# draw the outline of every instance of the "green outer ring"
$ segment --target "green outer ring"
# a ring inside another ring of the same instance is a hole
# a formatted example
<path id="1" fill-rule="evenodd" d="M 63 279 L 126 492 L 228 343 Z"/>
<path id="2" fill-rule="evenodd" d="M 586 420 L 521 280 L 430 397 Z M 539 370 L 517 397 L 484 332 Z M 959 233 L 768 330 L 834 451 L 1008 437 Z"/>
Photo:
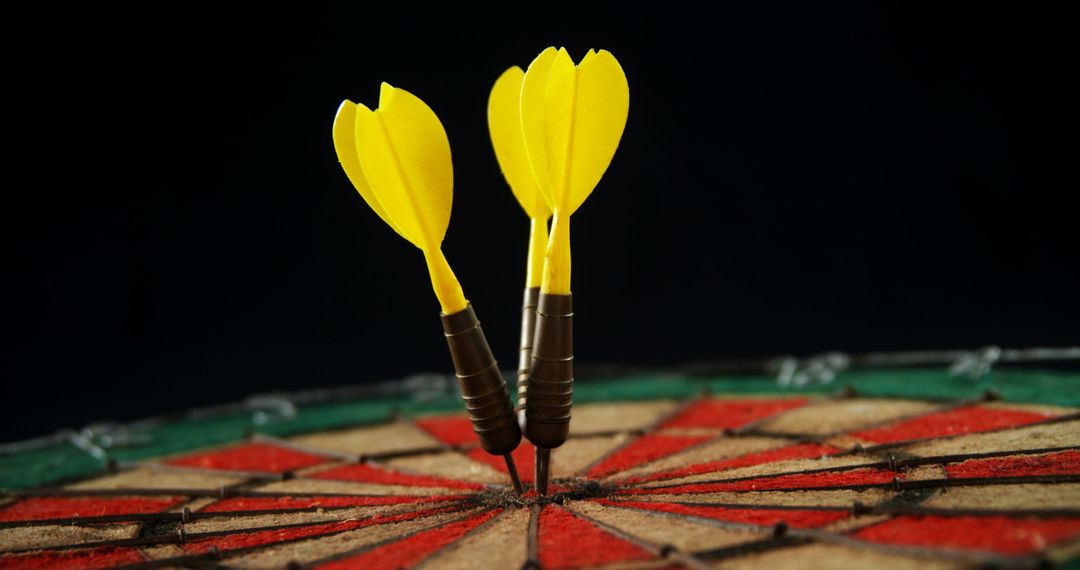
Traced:
<path id="1" fill-rule="evenodd" d="M 996 390 L 1005 401 L 1080 407 L 1080 373 L 1037 370 L 996 370 L 978 381 L 952 376 L 939 369 L 875 369 L 844 372 L 832 384 L 783 389 L 772 376 L 695 376 L 676 374 L 643 374 L 594 378 L 576 382 L 574 400 L 578 403 L 664 399 L 686 399 L 706 391 L 717 394 L 830 394 L 846 386 L 852 386 L 860 396 L 941 400 L 945 401 L 979 398 L 988 390 Z M 396 414 L 411 416 L 427 413 L 460 411 L 461 405 L 457 394 L 444 394 L 422 399 L 398 395 L 297 406 L 296 417 L 258 425 L 250 411 L 215 414 L 190 413 L 176 420 L 150 423 L 145 427 L 131 427 L 132 433 L 147 440 L 146 444 L 108 450 L 108 459 L 120 462 L 132 462 L 241 440 L 252 430 L 277 437 L 388 421 Z M 69 481 L 107 472 L 107 462 L 96 458 L 67 442 L 60 441 L 39 449 L 0 455 L 0 489 L 10 491 Z"/>

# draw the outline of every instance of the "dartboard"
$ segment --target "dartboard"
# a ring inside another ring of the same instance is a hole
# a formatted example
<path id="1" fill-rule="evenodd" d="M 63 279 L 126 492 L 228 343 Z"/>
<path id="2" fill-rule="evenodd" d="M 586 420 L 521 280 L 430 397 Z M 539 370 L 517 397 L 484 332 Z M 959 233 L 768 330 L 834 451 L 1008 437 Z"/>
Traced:
<path id="1" fill-rule="evenodd" d="M 1080 386 L 1076 374 L 996 370 L 979 381 L 950 375 L 936 369 L 846 371 L 830 385 L 780 386 L 773 377 L 673 374 L 623 374 L 578 381 L 571 438 L 552 454 L 553 487 L 547 496 L 513 493 L 502 459 L 483 453 L 457 399 L 452 379 L 434 376 L 354 388 L 254 397 L 245 402 L 123 425 L 101 424 L 0 448 L 0 568 L 413 568 L 807 568 L 959 568 L 992 565 L 1030 567 L 1068 563 L 1080 555 Z M 534 449 L 525 441 L 514 455 L 523 477 L 530 478 Z"/>

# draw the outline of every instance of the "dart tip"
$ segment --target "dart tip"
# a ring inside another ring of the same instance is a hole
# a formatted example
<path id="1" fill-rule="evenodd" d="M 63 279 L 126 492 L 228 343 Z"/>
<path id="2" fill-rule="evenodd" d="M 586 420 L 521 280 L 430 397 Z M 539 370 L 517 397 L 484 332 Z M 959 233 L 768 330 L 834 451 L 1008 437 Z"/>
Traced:
<path id="1" fill-rule="evenodd" d="M 515 490 L 519 494 L 525 494 L 525 489 L 518 472 L 513 458 L 511 454 L 508 453 L 503 455 L 504 460 Z"/>
<path id="2" fill-rule="evenodd" d="M 549 476 L 550 454 L 551 450 L 546 448 L 536 447 L 535 466 L 535 478 L 537 491 L 541 495 L 546 495 L 548 490 Z"/>

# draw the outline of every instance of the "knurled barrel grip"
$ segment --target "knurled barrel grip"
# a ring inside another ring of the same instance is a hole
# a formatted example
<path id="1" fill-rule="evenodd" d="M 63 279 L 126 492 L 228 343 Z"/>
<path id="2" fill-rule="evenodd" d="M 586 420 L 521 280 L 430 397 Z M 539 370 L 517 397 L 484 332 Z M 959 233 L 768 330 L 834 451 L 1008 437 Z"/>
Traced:
<path id="1" fill-rule="evenodd" d="M 522 309 L 521 330 L 519 350 L 519 358 L 516 389 L 517 393 L 517 411 L 525 410 L 527 406 L 527 394 L 530 366 L 532 357 L 533 341 L 536 323 L 536 312 L 540 291 L 538 286 L 524 289 L 524 295 Z"/>
<path id="2" fill-rule="evenodd" d="M 527 391 L 526 436 L 535 446 L 550 449 L 560 447 L 567 439 L 571 414 L 573 387 L 572 295 L 540 294 L 537 308 L 536 325 Z"/>
<path id="3" fill-rule="evenodd" d="M 505 381 L 493 356 L 472 306 L 456 313 L 440 315 L 462 395 L 475 432 L 478 436 L 484 449 L 493 455 L 505 455 L 514 450 L 521 441 L 521 432 Z"/>

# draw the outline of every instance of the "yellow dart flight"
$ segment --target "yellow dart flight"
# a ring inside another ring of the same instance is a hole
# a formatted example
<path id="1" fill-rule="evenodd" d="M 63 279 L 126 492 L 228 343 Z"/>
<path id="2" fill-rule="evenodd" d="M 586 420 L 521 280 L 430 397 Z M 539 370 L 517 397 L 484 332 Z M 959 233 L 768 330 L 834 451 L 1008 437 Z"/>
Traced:
<path id="1" fill-rule="evenodd" d="M 382 83 L 379 106 L 374 110 L 347 100 L 340 105 L 332 130 L 333 140 L 342 168 L 363 199 L 387 225 L 423 252 L 434 291 L 441 306 L 444 331 L 467 410 L 483 447 L 490 453 L 503 456 L 515 487 L 520 493 L 524 491 L 510 454 L 521 441 L 520 428 L 503 379 L 472 307 L 466 299 L 458 281 L 441 251 L 441 245 L 449 223 L 453 194 L 453 172 L 449 142 L 443 127 L 435 113 L 422 101 L 407 91 Z"/>
<path id="2" fill-rule="evenodd" d="M 570 294 L 569 218 L 592 192 L 611 162 L 625 127 L 629 106 L 628 83 L 619 62 L 608 52 L 590 50 L 576 66 L 565 49 L 547 48 L 531 63 L 523 79 L 520 101 L 520 109 L 525 148 L 531 169 L 542 193 L 549 196 L 554 215 L 542 285 L 544 293 Z"/>
<path id="3" fill-rule="evenodd" d="M 457 313 L 468 305 L 457 279 L 441 251 L 441 244 L 449 223 L 453 193 L 453 172 L 449 143 L 441 122 L 431 109 L 411 93 L 383 82 L 380 94 L 380 106 L 374 111 L 363 105 L 346 100 L 340 105 L 333 129 L 333 138 L 341 165 L 361 196 L 383 221 L 424 253 L 435 293 L 445 314 Z"/>

